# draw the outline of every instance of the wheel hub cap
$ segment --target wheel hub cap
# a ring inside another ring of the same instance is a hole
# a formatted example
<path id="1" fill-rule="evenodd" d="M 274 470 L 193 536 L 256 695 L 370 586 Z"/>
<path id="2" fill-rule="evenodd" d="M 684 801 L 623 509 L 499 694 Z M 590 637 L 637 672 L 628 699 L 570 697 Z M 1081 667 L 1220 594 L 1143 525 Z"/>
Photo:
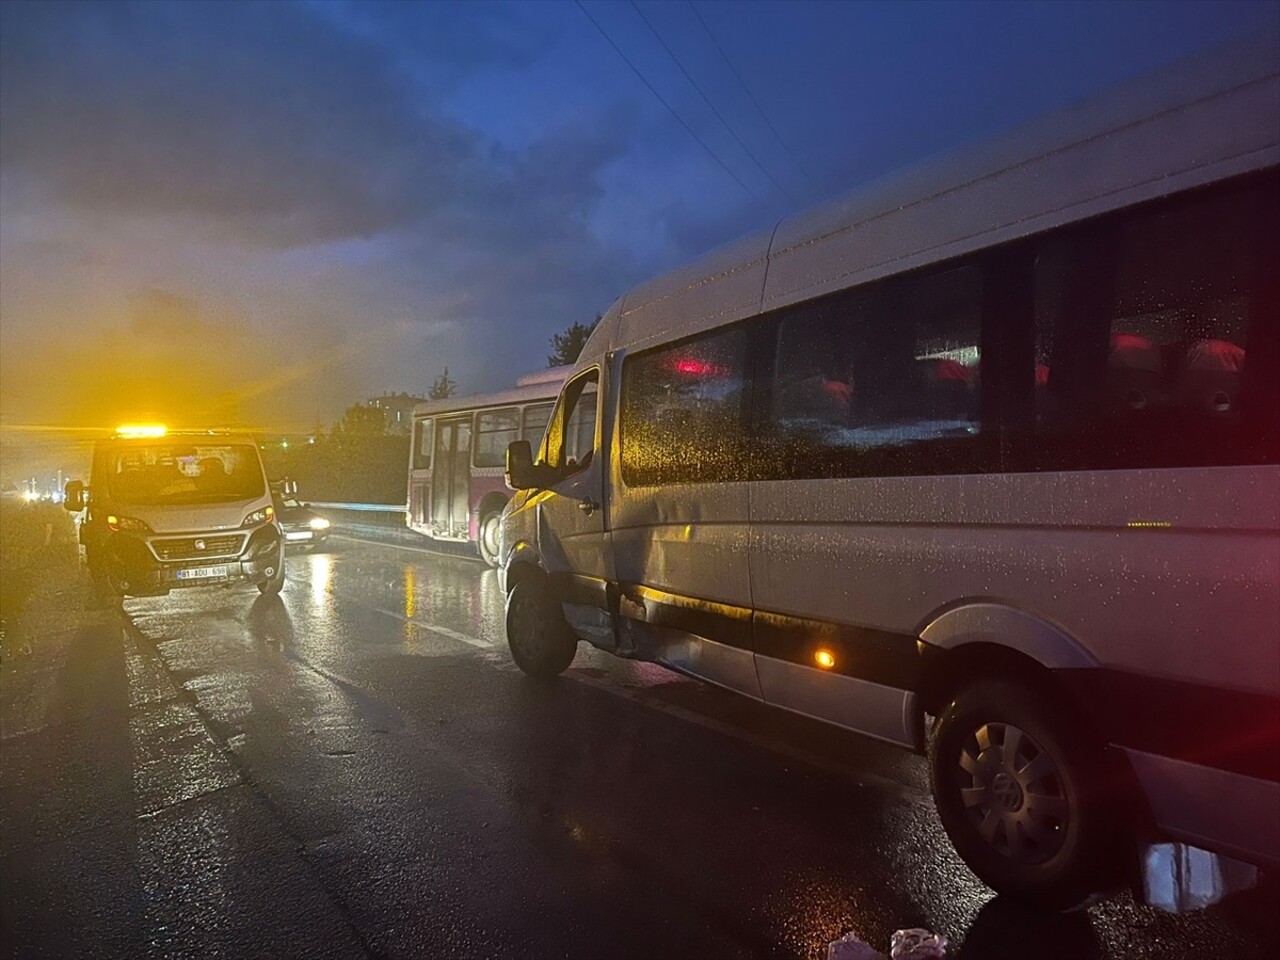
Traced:
<path id="1" fill-rule="evenodd" d="M 1023 804 L 1023 792 L 1015 779 L 1003 771 L 996 774 L 992 781 L 992 793 L 996 801 L 1005 811 L 1014 812 L 1021 808 Z"/>
<path id="2" fill-rule="evenodd" d="M 541 612 L 536 603 L 528 600 L 520 600 L 516 606 L 512 634 L 512 639 L 526 656 L 535 657 L 541 655 L 543 643 L 543 628 Z"/>
<path id="3" fill-rule="evenodd" d="M 999 853 L 1021 864 L 1045 863 L 1058 853 L 1065 839 L 1070 812 L 1062 776 L 1054 759 L 1040 744 L 1019 728 L 1005 723 L 987 723 L 977 729 L 963 745 L 958 762 L 959 795 L 967 813 L 982 839 Z"/>

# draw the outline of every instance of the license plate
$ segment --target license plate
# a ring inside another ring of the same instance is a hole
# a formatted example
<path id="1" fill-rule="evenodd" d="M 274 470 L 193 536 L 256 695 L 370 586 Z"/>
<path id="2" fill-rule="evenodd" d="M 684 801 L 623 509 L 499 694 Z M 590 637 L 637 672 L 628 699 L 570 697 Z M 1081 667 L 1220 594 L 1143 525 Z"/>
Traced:
<path id="1" fill-rule="evenodd" d="M 286 539 L 290 541 L 308 540 L 312 538 L 312 533 L 309 531 L 301 531 L 297 532 L 286 532 Z"/>
<path id="2" fill-rule="evenodd" d="M 176 578 L 180 580 L 190 580 L 216 578 L 225 578 L 228 574 L 228 567 L 224 565 L 219 566 L 179 569 L 176 573 Z"/>

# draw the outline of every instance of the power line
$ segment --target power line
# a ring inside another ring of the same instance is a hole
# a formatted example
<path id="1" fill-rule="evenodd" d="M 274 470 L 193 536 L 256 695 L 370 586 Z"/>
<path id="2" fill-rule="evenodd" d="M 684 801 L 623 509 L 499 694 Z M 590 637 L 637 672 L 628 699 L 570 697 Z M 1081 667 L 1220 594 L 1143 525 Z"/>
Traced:
<path id="1" fill-rule="evenodd" d="M 634 0 L 630 0 L 631 6 L 673 62 L 736 142 L 774 186 L 785 196 L 792 206 L 796 206 L 796 200 L 770 173 L 723 116 L 645 15 Z"/>
<path id="2" fill-rule="evenodd" d="M 812 186 L 814 178 L 793 153 L 772 123 L 736 68 L 723 49 L 709 26 L 691 0 L 686 0 L 686 2 L 708 36 L 723 60 L 758 113 L 792 162 Z"/>
<path id="3" fill-rule="evenodd" d="M 589 12 L 580 0 L 574 0 L 576 5 L 619 56 L 630 68 L 641 81 L 685 130 L 702 148 L 715 163 L 758 203 L 773 212 L 773 208 L 759 196 L 740 178 L 735 174 L 676 111 L 626 55 Z"/>

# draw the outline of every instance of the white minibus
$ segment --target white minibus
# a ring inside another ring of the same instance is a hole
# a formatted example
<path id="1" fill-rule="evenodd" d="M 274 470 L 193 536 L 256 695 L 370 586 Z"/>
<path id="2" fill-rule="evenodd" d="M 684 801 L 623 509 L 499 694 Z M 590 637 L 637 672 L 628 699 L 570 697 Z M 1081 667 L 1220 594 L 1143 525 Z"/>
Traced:
<path id="1" fill-rule="evenodd" d="M 500 554 L 511 654 L 526 673 L 549 677 L 567 668 L 579 639 L 621 656 L 650 660 L 774 705 L 928 755 L 938 814 L 962 857 L 992 889 L 1054 907 L 1074 906 L 1129 875 L 1146 880 L 1148 900 L 1175 908 L 1203 903 L 1280 865 L 1280 84 L 1276 40 L 1266 36 L 1207 53 L 1008 134 L 879 181 L 628 291 L 604 316 L 563 389 L 540 447 L 512 443 L 506 467 L 516 494 L 502 519 Z M 566 459 L 565 427 L 586 404 L 596 416 L 593 451 Z"/>

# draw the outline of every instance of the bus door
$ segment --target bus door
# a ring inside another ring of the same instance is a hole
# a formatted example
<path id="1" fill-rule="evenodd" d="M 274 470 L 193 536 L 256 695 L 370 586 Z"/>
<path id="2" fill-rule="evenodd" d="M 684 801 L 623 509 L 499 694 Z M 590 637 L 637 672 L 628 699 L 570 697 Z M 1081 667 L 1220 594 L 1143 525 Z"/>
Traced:
<path id="1" fill-rule="evenodd" d="M 437 425 L 435 453 L 432 480 L 432 528 L 438 536 L 467 538 L 468 534 L 468 522 L 472 424 L 470 416 L 439 420 Z"/>

